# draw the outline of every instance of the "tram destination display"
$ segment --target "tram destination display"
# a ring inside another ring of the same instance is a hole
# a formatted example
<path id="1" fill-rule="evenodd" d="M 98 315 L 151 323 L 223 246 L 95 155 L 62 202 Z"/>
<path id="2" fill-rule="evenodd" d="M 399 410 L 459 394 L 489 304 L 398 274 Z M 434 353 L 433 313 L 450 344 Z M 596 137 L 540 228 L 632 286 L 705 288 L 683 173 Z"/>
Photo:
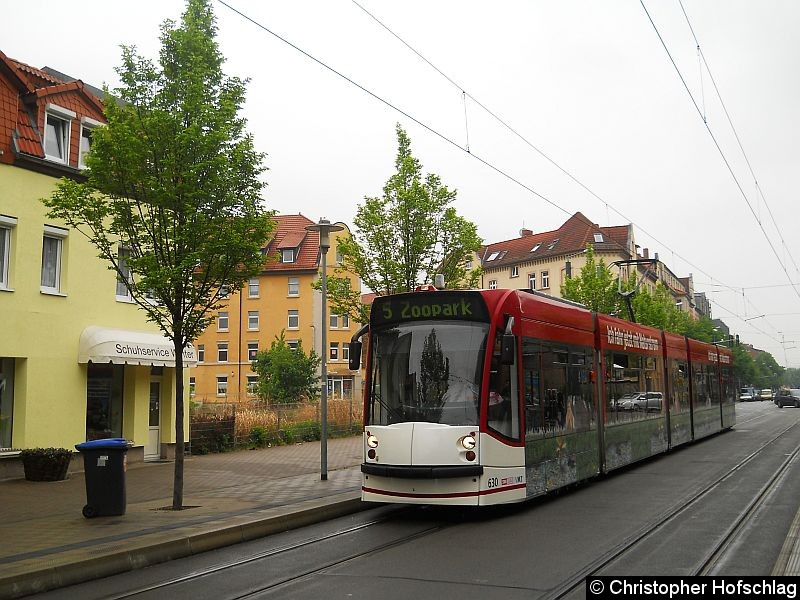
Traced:
<path id="1" fill-rule="evenodd" d="M 375 298 L 372 309 L 372 323 L 377 326 L 393 324 L 408 321 L 431 320 L 461 320 L 489 322 L 489 315 L 485 302 L 479 294 L 437 292 L 439 293 L 421 293 L 382 297 Z"/>

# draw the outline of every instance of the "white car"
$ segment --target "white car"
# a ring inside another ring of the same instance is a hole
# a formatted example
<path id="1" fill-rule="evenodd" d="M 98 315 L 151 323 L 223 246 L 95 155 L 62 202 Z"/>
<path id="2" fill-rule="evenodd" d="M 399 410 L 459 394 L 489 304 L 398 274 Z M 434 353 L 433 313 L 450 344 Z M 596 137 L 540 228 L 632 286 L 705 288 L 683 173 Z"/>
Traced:
<path id="1" fill-rule="evenodd" d="M 772 400 L 773 398 L 773 393 L 771 389 L 762 389 L 759 393 L 759 400 Z"/>

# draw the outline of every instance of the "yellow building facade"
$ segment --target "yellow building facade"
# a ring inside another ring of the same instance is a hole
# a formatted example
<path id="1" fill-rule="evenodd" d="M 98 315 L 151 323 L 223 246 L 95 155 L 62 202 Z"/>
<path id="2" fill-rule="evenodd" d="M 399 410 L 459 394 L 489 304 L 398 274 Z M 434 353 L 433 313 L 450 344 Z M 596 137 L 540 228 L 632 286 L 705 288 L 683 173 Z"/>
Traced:
<path id="1" fill-rule="evenodd" d="M 262 272 L 241 290 L 230 294 L 226 305 L 218 311 L 215 322 L 196 340 L 198 367 L 191 375 L 194 402 L 203 403 L 240 403 L 256 400 L 255 387 L 257 376 L 250 367 L 258 351 L 268 350 L 273 341 L 283 333 L 289 347 L 300 345 L 307 354 L 312 349 L 327 362 L 329 397 L 361 400 L 361 372 L 349 370 L 348 343 L 359 325 L 346 316 L 327 313 L 326 348 L 322 348 L 322 295 L 311 286 L 320 278 L 320 250 L 318 233 L 304 228 L 315 223 L 302 215 L 276 215 L 277 231 L 264 247 L 265 263 Z M 343 231 L 331 233 L 326 263 L 329 276 L 334 274 L 337 263 L 337 245 L 339 238 L 349 234 L 348 227 L 344 226 Z M 360 284 L 356 275 L 350 275 L 352 289 L 359 289 Z"/>
<path id="2" fill-rule="evenodd" d="M 4 325 L 0 341 L 0 451 L 38 447 L 71 447 L 92 438 L 123 437 L 134 442 L 128 460 L 156 459 L 173 456 L 175 441 L 175 369 L 171 344 L 128 298 L 119 296 L 118 281 L 83 235 L 46 215 L 47 209 L 40 200 L 51 195 L 60 176 L 80 178 L 82 144 L 91 142 L 83 125 L 101 126 L 101 103 L 78 83 L 64 83 L 46 73 L 0 55 L 0 95 L 28 109 L 8 111 L 9 102 L 1 102 L 0 135 L 0 311 Z M 60 145 L 52 146 L 52 136 L 61 136 Z M 188 363 L 195 361 L 191 350 L 185 355 Z"/>

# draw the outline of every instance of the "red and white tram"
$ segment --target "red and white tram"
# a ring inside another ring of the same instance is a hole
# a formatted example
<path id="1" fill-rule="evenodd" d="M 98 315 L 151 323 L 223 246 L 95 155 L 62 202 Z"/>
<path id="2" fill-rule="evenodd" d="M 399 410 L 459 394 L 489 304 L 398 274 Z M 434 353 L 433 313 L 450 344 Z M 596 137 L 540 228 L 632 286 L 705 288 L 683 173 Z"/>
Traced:
<path id="1" fill-rule="evenodd" d="M 356 334 L 351 345 L 351 362 L 357 366 L 361 352 L 359 337 L 368 331 L 364 423 L 364 461 L 361 465 L 363 501 L 439 504 L 486 505 L 521 501 L 605 473 L 734 426 L 735 420 L 730 350 L 597 313 L 574 304 L 527 290 L 483 290 L 479 291 L 426 291 L 375 298 L 368 327 Z"/>

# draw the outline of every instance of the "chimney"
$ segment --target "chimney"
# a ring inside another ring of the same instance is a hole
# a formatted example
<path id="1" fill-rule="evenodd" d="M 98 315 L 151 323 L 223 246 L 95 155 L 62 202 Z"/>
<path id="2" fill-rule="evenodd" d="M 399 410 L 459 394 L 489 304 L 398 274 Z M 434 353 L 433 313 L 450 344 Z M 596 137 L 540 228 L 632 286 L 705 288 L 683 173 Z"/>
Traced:
<path id="1" fill-rule="evenodd" d="M 533 235 L 533 231 L 529 229 L 525 228 L 522 228 L 519 232 L 520 237 L 528 237 Z"/>
<path id="2" fill-rule="evenodd" d="M 644 248 L 642 252 L 643 252 L 643 258 L 645 259 L 649 259 L 649 250 L 648 248 Z"/>

